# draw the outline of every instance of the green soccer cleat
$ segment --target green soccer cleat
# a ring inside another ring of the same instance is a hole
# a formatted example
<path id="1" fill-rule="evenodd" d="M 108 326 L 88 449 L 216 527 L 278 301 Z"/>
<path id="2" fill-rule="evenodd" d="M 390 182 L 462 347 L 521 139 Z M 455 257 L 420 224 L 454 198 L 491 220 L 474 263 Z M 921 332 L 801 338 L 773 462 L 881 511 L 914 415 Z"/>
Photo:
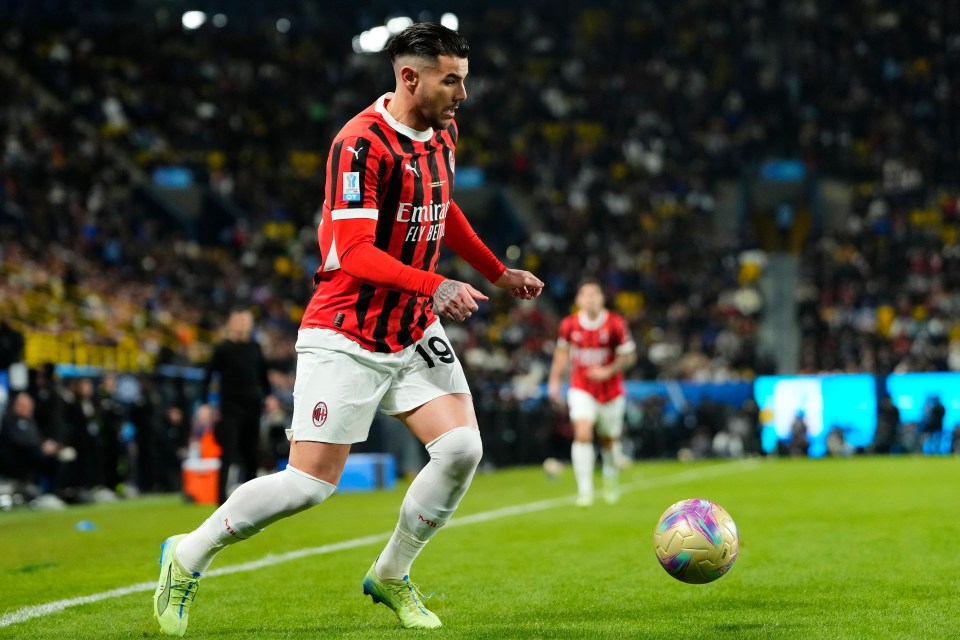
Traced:
<path id="1" fill-rule="evenodd" d="M 594 502 L 594 498 L 592 493 L 586 494 L 578 494 L 575 500 L 575 506 L 583 508 L 591 507 Z"/>
<path id="2" fill-rule="evenodd" d="M 608 480 L 604 482 L 603 498 L 607 504 L 615 504 L 620 500 L 621 494 L 620 486 L 616 480 Z"/>
<path id="3" fill-rule="evenodd" d="M 605 487 L 603 496 L 606 503 L 609 504 L 615 504 L 620 500 L 621 494 L 619 487 L 613 486 Z"/>
<path id="4" fill-rule="evenodd" d="M 177 545 L 186 535 L 177 535 L 169 538 L 161 545 L 159 582 L 153 598 L 154 614 L 164 634 L 179 637 L 185 634 L 188 622 L 189 607 L 196 596 L 200 574 L 186 572 L 175 559 L 175 550 Z"/>
<path id="5" fill-rule="evenodd" d="M 375 573 L 375 561 L 363 580 L 363 593 L 372 597 L 374 603 L 383 603 L 396 613 L 403 627 L 419 629 L 433 629 L 441 627 L 442 623 L 437 616 L 423 605 L 424 597 L 416 584 L 410 582 L 409 577 L 405 576 L 402 580 L 382 580 Z"/>

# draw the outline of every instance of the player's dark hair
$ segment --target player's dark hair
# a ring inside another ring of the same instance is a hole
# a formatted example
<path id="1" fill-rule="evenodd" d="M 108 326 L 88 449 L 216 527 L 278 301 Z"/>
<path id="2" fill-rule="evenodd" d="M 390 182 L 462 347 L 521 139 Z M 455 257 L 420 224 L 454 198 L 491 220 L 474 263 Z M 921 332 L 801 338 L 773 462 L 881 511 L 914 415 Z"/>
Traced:
<path id="1" fill-rule="evenodd" d="M 603 287 L 599 279 L 592 277 L 585 277 L 578 282 L 577 291 L 588 285 L 594 285 L 603 290 Z"/>
<path id="2" fill-rule="evenodd" d="M 427 59 L 434 60 L 442 55 L 460 58 L 467 58 L 469 53 L 469 45 L 464 37 L 458 33 L 438 23 L 426 22 L 412 24 L 391 40 L 388 47 L 391 63 L 401 56 L 411 55 Z"/>

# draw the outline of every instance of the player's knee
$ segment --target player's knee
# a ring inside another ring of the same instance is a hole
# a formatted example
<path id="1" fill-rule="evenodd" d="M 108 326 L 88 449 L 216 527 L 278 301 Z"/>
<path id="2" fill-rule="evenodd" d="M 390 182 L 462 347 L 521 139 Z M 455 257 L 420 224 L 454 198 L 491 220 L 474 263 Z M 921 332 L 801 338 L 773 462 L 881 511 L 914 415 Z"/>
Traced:
<path id="1" fill-rule="evenodd" d="M 281 473 L 284 482 L 296 489 L 293 495 L 301 497 L 308 507 L 318 504 L 325 500 L 336 490 L 336 486 L 288 465 Z"/>
<path id="2" fill-rule="evenodd" d="M 481 460 L 483 452 L 482 441 L 478 430 L 472 427 L 458 427 L 448 432 L 431 443 L 428 447 L 431 458 L 444 466 L 448 474 L 455 477 L 466 477 L 471 476 Z"/>

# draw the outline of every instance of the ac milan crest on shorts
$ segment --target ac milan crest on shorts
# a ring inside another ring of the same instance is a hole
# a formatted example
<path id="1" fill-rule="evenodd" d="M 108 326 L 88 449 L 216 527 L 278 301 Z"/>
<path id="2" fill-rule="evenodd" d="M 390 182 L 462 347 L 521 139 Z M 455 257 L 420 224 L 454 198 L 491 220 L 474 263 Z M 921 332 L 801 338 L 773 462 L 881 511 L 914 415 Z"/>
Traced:
<path id="1" fill-rule="evenodd" d="M 314 426 L 318 428 L 323 426 L 327 419 L 328 411 L 326 403 L 321 401 L 314 406 L 312 417 Z"/>

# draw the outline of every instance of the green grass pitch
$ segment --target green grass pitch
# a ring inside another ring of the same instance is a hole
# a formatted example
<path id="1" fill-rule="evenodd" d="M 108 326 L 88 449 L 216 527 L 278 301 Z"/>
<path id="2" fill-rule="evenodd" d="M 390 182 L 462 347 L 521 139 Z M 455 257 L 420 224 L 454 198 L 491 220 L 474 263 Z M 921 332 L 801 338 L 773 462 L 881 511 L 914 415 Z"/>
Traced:
<path id="1" fill-rule="evenodd" d="M 392 612 L 362 596 L 360 582 L 393 526 L 404 486 L 388 492 L 335 496 L 324 505 L 276 524 L 250 541 L 228 548 L 212 566 L 223 573 L 203 578 L 186 638 L 223 639 L 407 638 L 427 634 L 450 639 L 545 638 L 956 638 L 960 632 L 960 517 L 960 458 L 861 458 L 837 460 L 765 460 L 723 463 L 638 463 L 624 472 L 630 487 L 619 504 L 580 509 L 572 505 L 573 479 L 569 468 L 553 483 L 538 469 L 518 469 L 478 475 L 457 516 L 425 549 L 413 572 L 445 626 L 433 633 L 402 630 Z M 0 638 L 62 639 L 159 637 L 150 611 L 160 542 L 168 535 L 194 528 L 211 508 L 184 504 L 172 495 L 40 514 L 21 510 L 0 515 Z M 730 574 L 715 583 L 698 586 L 673 581 L 660 567 L 653 553 L 652 532 L 659 515 L 674 501 L 691 497 L 711 498 L 727 509 L 740 527 L 741 553 Z M 56 611 L 36 606 L 85 596 L 95 600 Z M 95 529 L 83 532 L 74 526 L 83 519 L 94 523 Z M 263 568 L 252 570 L 242 564 L 266 558 Z M 126 588 L 125 595 L 96 595 Z M 300 557 L 283 556 L 306 548 Z"/>

